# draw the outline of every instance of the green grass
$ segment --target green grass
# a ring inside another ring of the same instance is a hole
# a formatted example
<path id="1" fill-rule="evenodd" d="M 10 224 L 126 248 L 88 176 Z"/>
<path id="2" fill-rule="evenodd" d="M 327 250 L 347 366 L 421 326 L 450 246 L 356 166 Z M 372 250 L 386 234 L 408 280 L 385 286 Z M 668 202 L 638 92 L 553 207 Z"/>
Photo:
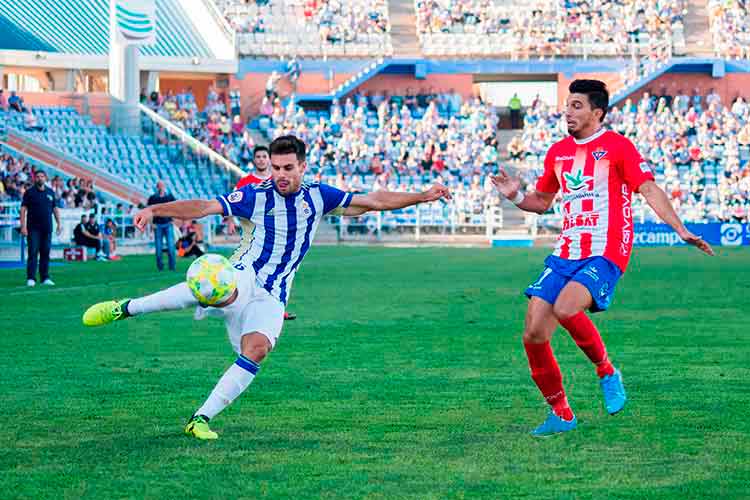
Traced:
<path id="1" fill-rule="evenodd" d="M 194 323 L 188 310 L 137 318 L 98 329 L 83 329 L 79 318 L 87 305 L 105 299 L 142 295 L 178 281 L 182 274 L 155 273 L 152 257 L 127 258 L 118 263 L 77 263 L 52 268 L 57 288 L 25 289 L 23 270 L 1 271 L 0 358 L 2 365 L 1 498 L 296 498 L 566 498 L 747 498 L 750 481 L 750 382 L 747 311 L 750 288 L 750 251 L 723 250 L 712 260 L 691 249 L 639 249 L 619 286 L 611 311 L 595 316 L 614 361 L 623 371 L 631 402 L 614 418 L 605 413 L 593 368 L 565 333 L 559 330 L 553 341 L 569 395 L 580 422 L 577 432 L 539 441 L 526 434 L 546 415 L 542 400 L 530 378 L 520 338 L 525 310 L 524 286 L 538 277 L 545 250 L 313 248 L 296 280 L 289 309 L 297 313 L 249 390 L 212 423 L 221 439 L 207 444 L 182 436 L 183 425 L 234 358 L 221 323 L 214 319 Z"/>

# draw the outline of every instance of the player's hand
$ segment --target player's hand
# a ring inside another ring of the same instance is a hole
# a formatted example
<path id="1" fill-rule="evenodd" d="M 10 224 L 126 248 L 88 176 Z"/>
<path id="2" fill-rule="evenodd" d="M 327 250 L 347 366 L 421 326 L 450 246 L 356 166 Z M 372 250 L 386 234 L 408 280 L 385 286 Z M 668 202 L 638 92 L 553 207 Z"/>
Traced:
<path id="1" fill-rule="evenodd" d="M 505 197 L 512 200 L 517 194 L 521 188 L 521 183 L 519 179 L 514 177 L 510 177 L 504 169 L 500 167 L 498 175 L 494 176 L 490 175 L 490 180 L 498 191 Z"/>
<path id="2" fill-rule="evenodd" d="M 21 226 L 20 231 L 21 235 L 26 236 L 28 236 L 28 232 L 27 227 L 23 226 Z"/>
<path id="3" fill-rule="evenodd" d="M 235 222 L 233 217 L 226 217 L 224 223 L 225 221 L 227 235 L 232 235 L 236 234 L 237 231 Z"/>
<path id="4" fill-rule="evenodd" d="M 146 226 L 150 223 L 153 217 L 153 213 L 152 209 L 147 207 L 139 211 L 134 215 L 133 222 L 136 228 L 142 232 L 145 231 Z"/>
<path id="5" fill-rule="evenodd" d="M 452 199 L 451 193 L 447 187 L 440 184 L 434 184 L 431 188 L 423 193 L 423 202 L 429 202 L 436 201 L 441 199 L 448 200 Z"/>
<path id="6" fill-rule="evenodd" d="M 712 248 L 703 238 L 692 233 L 687 230 L 684 234 L 680 234 L 680 236 L 685 243 L 695 246 L 702 251 L 707 254 L 711 256 L 716 255 Z"/>

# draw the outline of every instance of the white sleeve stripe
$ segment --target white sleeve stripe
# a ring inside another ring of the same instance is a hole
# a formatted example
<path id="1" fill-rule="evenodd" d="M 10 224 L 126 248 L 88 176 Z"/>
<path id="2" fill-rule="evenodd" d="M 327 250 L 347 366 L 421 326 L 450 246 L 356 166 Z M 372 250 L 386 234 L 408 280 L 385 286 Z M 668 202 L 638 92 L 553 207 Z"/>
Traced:
<path id="1" fill-rule="evenodd" d="M 218 198 L 219 200 L 222 204 L 225 212 L 227 216 L 231 216 L 233 215 L 232 211 L 231 206 L 227 200 L 224 196 L 219 196 Z"/>
<path id="2" fill-rule="evenodd" d="M 348 208 L 351 202 L 353 197 L 353 193 L 346 193 L 345 197 L 343 199 L 341 205 L 340 203 L 340 207 L 347 208 Z"/>

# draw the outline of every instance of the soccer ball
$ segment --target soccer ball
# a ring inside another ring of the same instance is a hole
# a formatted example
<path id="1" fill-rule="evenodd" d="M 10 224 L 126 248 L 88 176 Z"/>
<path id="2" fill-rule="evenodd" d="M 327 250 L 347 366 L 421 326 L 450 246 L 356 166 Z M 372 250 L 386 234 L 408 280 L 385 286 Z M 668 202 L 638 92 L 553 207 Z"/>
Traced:
<path id="1" fill-rule="evenodd" d="M 186 281 L 194 297 L 203 305 L 214 305 L 226 301 L 235 291 L 237 284 L 235 269 L 225 257 L 217 254 L 205 254 L 194 261 L 187 270 Z"/>

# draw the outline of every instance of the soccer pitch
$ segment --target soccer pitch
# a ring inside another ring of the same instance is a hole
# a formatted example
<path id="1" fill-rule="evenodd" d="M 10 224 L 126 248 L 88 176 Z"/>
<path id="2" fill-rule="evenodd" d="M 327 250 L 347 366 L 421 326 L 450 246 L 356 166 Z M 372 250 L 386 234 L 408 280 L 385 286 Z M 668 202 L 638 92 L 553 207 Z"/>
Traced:
<path id="1" fill-rule="evenodd" d="M 0 270 L 2 385 L 2 498 L 388 498 L 747 498 L 750 479 L 750 380 L 747 311 L 750 288 L 750 251 L 721 249 L 713 260 L 692 249 L 636 249 L 631 266 L 619 283 L 611 311 L 594 316 L 616 366 L 622 369 L 630 401 L 620 415 L 606 415 L 593 367 L 562 329 L 552 340 L 579 428 L 571 433 L 542 440 L 531 438 L 527 432 L 543 420 L 546 410 L 529 374 L 521 339 L 526 300 L 520 292 L 539 275 L 547 249 L 485 249 L 313 247 L 297 277 L 289 307 L 300 318 L 288 324 L 250 389 L 211 423 L 221 438 L 213 443 L 189 439 L 181 433 L 186 422 L 234 358 L 220 320 L 192 321 L 192 310 L 136 318 L 93 330 L 81 327 L 81 313 L 93 302 L 150 293 L 182 279 L 188 261 L 180 261 L 179 273 L 156 273 L 153 257 L 129 257 L 120 262 L 68 264 L 51 268 L 57 287 L 26 289 L 23 270 Z"/>

